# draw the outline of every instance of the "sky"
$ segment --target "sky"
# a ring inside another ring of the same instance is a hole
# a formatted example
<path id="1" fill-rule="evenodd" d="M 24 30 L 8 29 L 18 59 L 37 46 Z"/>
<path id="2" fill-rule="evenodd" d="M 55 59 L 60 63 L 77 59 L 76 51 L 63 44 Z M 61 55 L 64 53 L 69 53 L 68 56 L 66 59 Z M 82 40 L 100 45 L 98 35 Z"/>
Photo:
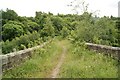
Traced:
<path id="1" fill-rule="evenodd" d="M 47 12 L 45 13 L 50 12 L 54 14 L 59 14 L 57 13 L 64 14 L 73 14 L 74 12 L 73 10 L 72 12 L 72 7 L 68 7 L 67 5 L 68 5 L 73 1 L 75 0 L 0 0 L 0 9 L 6 10 L 6 8 L 11 9 L 16 11 L 14 12 L 17 12 L 19 16 L 26 16 L 28 17 L 33 16 L 33 17 L 35 16 L 35 12 L 38 11 Z M 86 4 L 90 4 L 88 6 L 88 11 L 94 13 L 94 15 L 97 15 L 101 17 L 104 16 L 110 16 L 112 15 L 116 17 L 118 16 L 118 3 L 120 0 L 85 0 Z M 80 12 L 79 14 L 81 14 Z M 95 12 L 96 11 L 98 12 Z"/>

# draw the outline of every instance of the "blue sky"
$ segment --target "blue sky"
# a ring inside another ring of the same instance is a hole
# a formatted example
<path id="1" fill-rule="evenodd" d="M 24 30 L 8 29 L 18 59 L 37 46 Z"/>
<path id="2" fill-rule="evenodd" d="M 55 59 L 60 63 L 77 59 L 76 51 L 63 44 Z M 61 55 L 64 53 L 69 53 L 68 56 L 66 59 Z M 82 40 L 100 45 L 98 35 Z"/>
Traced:
<path id="1" fill-rule="evenodd" d="M 6 10 L 5 9 L 7 8 L 15 10 L 18 14 L 18 15 L 23 16 L 35 16 L 35 11 L 50 12 L 55 14 L 59 13 L 64 14 L 68 14 L 73 13 L 75 12 L 71 10 L 71 7 L 66 6 L 69 4 L 70 4 L 71 1 L 75 1 L 73 0 L 0 0 L 0 9 Z M 118 1 L 120 0 L 85 0 L 85 2 L 89 4 L 88 9 L 89 12 L 93 12 L 97 10 L 99 11 L 94 14 L 96 14 L 100 16 L 110 16 L 112 15 L 116 17 L 118 16 Z"/>

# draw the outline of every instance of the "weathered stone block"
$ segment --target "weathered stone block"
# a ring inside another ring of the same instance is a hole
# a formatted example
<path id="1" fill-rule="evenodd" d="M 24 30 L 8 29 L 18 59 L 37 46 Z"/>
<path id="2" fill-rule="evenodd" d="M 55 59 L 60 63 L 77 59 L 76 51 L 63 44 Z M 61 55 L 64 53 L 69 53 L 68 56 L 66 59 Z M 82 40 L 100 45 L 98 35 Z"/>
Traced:
<path id="1" fill-rule="evenodd" d="M 120 48 L 118 47 L 114 47 L 103 45 L 99 45 L 90 43 L 86 43 L 86 44 L 88 48 L 89 49 L 90 49 L 94 50 L 98 52 L 102 52 L 106 55 L 107 55 L 111 56 L 116 57 L 120 60 Z"/>
<path id="2" fill-rule="evenodd" d="M 2 55 L 2 63 L 3 65 L 8 63 L 8 56 L 4 55 Z"/>

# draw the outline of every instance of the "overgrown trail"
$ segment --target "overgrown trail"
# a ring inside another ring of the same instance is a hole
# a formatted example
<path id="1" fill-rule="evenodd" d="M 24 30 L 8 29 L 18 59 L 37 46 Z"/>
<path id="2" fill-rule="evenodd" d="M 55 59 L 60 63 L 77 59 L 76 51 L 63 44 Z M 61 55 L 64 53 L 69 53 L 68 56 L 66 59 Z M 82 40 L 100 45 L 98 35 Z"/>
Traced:
<path id="1" fill-rule="evenodd" d="M 68 40 L 60 40 L 56 39 L 53 41 L 48 45 L 47 45 L 44 47 L 35 51 L 33 57 L 29 60 L 25 60 L 27 61 L 23 64 L 13 69 L 8 71 L 9 72 L 4 73 L 4 78 L 10 78 L 12 77 L 17 78 L 15 77 L 19 78 L 23 77 L 24 78 L 28 77 L 31 78 L 54 78 L 58 77 L 59 74 L 61 70 L 60 69 L 64 61 L 67 51 L 69 44 L 70 44 Z"/>
<path id="2" fill-rule="evenodd" d="M 96 54 L 96 52 L 92 51 L 90 51 L 81 46 L 77 46 L 71 43 L 67 40 L 62 40 L 56 39 L 53 41 L 48 45 L 47 45 L 44 47 L 35 51 L 33 57 L 22 64 L 20 66 L 8 71 L 3 74 L 3 78 L 108 78 L 108 77 L 112 78 L 116 78 L 117 76 L 117 61 L 114 60 L 110 58 L 105 56 L 102 54 Z"/>
<path id="3" fill-rule="evenodd" d="M 51 78 L 57 78 L 57 74 L 59 73 L 60 69 L 61 66 L 64 61 L 65 56 L 66 52 L 66 47 L 64 46 L 62 46 L 63 50 L 58 63 L 53 71 L 52 70 Z"/>

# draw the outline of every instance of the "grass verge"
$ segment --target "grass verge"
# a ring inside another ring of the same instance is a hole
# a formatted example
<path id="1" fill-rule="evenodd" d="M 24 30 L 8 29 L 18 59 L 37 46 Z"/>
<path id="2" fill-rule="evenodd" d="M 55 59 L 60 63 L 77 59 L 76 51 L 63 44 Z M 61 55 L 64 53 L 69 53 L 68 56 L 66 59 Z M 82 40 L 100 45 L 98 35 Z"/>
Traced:
<path id="1" fill-rule="evenodd" d="M 68 51 L 65 61 L 62 66 L 61 69 L 60 73 L 59 74 L 59 78 L 117 78 L 118 76 L 118 69 L 117 65 L 118 65 L 117 61 L 111 58 L 99 53 L 93 52 L 95 51 L 90 51 L 86 49 L 82 46 L 76 46 L 72 44 L 71 43 L 71 47 L 68 50 Z"/>
<path id="2" fill-rule="evenodd" d="M 60 54 L 61 54 L 62 50 L 61 46 L 57 46 L 60 45 L 57 43 L 60 43 L 56 40 L 53 40 L 55 41 L 49 44 L 43 48 L 41 48 L 35 51 L 33 56 L 30 60 L 26 60 L 26 62 L 25 62 L 19 66 L 11 70 L 9 70 L 4 73 L 3 74 L 3 78 L 43 78 L 48 77 L 51 72 L 51 69 L 52 71 L 55 65 L 56 65 Z"/>

